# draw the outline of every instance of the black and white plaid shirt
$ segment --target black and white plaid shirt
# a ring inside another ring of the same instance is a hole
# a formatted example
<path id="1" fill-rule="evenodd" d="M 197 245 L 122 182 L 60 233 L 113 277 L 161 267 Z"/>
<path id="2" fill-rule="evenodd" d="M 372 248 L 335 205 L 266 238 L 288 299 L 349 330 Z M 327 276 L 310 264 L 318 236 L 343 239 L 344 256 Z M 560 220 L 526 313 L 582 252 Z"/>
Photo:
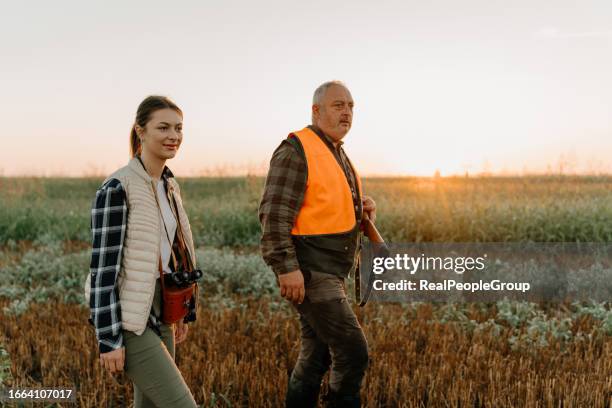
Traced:
<path id="1" fill-rule="evenodd" d="M 126 194 L 119 180 L 115 179 L 110 179 L 98 189 L 92 206 L 91 215 L 91 228 L 93 236 L 92 254 L 90 263 L 91 283 L 90 308 L 91 314 L 89 321 L 94 326 L 98 340 L 100 353 L 110 352 L 123 346 L 123 340 L 121 322 L 121 307 L 119 301 L 118 277 L 121 267 L 121 258 L 128 217 L 128 210 Z M 148 325 L 160 336 L 160 321 L 151 310 L 148 321 Z M 164 181 L 173 176 L 170 170 L 166 167 L 163 174 Z M 191 311 L 195 312 L 195 302 L 191 301 Z"/>

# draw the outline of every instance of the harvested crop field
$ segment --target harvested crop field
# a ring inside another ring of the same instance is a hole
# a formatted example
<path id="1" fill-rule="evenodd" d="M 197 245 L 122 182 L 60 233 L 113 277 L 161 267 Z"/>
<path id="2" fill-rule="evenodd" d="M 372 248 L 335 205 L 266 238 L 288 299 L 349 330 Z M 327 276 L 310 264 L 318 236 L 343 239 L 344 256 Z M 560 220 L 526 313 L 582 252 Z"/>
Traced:
<path id="1" fill-rule="evenodd" d="M 612 407 L 612 312 L 608 303 L 541 304 L 501 301 L 491 303 L 432 304 L 428 303 L 370 303 L 363 309 L 355 308 L 368 339 L 371 359 L 362 390 L 365 407 Z M 132 386 L 125 378 L 112 376 L 99 367 L 97 347 L 81 288 L 89 269 L 89 207 L 101 179 L 54 179 L 0 178 L 0 381 L 5 387 L 76 387 L 79 407 L 128 407 L 132 400 Z M 298 355 L 299 333 L 295 310 L 278 296 L 275 279 L 258 254 L 259 227 L 257 209 L 263 183 L 261 177 L 187 179 L 179 180 L 193 229 L 199 263 L 204 272 L 198 321 L 191 328 L 187 341 L 176 349 L 179 366 L 198 403 L 206 407 L 281 407 L 287 379 Z M 378 226 L 384 237 L 391 242 L 612 242 L 612 177 L 552 177 L 502 178 L 405 178 L 364 180 L 365 191 L 378 202 Z"/>

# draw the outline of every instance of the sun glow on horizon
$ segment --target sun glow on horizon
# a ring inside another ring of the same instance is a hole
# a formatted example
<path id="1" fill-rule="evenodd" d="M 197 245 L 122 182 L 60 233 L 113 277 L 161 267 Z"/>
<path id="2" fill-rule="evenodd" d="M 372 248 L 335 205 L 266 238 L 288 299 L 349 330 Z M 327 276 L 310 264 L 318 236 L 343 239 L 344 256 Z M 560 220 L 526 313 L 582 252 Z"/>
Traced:
<path id="1" fill-rule="evenodd" d="M 448 1 L 438 3 L 393 1 L 384 4 L 356 2 L 352 7 L 317 0 L 308 6 L 284 2 L 244 3 L 239 14 L 226 5 L 187 1 L 172 11 L 160 5 L 114 7 L 105 3 L 75 4 L 61 0 L 65 7 L 50 3 L 31 8 L 25 3 L 10 3 L 0 33 L 11 40 L 0 45 L 3 57 L 2 112 L 5 117 L 0 142 L 11 149 L 0 162 L 0 175 L 78 176 L 109 173 L 128 162 L 127 138 L 138 103 L 148 94 L 170 95 L 185 112 L 185 140 L 178 157 L 169 164 L 180 176 L 263 174 L 273 150 L 288 133 L 309 123 L 312 91 L 325 80 L 340 79 L 348 85 L 356 104 L 353 125 L 345 147 L 362 174 L 414 175 L 513 174 L 612 174 L 612 36 L 609 29 L 612 3 L 580 9 L 536 2 L 527 8 L 478 0 L 467 3 Z M 163 33 L 150 28 L 164 21 Z"/>

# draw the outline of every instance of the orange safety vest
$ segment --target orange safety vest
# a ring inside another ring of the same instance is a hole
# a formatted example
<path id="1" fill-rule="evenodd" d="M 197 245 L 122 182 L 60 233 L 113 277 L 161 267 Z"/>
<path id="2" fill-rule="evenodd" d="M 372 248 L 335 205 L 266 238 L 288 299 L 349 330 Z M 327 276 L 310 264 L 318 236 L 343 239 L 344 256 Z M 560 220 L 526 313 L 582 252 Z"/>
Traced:
<path id="1" fill-rule="evenodd" d="M 303 154 L 307 164 L 307 179 L 303 202 L 292 228 L 292 238 L 300 268 L 304 272 L 314 271 L 328 273 L 344 278 L 355 268 L 360 246 L 360 230 L 355 214 L 355 204 L 361 206 L 360 202 L 354 203 L 347 177 L 327 144 L 309 127 L 289 135 L 289 141 Z M 357 183 L 359 198 L 361 198 L 361 182 L 351 163 Z"/>
<path id="2" fill-rule="evenodd" d="M 334 155 L 329 148 L 314 131 L 307 127 L 297 132 L 291 133 L 298 138 L 304 150 L 307 166 L 307 182 L 303 202 L 291 231 L 292 235 L 319 235 L 348 233 L 356 227 L 356 221 L 354 203 L 349 183 L 343 170 Z M 361 180 L 351 163 L 357 181 L 358 193 L 361 200 Z"/>

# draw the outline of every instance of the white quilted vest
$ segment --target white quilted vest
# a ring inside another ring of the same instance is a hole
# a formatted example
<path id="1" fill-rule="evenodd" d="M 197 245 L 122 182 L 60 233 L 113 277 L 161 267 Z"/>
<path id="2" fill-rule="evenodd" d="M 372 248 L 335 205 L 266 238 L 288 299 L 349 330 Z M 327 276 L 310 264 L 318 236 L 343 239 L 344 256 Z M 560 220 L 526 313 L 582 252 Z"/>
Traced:
<path id="1" fill-rule="evenodd" d="M 120 181 L 126 193 L 128 209 L 127 224 L 121 260 L 121 267 L 118 279 L 119 291 L 119 299 L 121 307 L 122 328 L 140 335 L 144 332 L 152 304 L 156 281 L 159 276 L 158 261 L 160 254 L 160 239 L 163 226 L 160 213 L 155 200 L 156 182 L 144 169 L 138 158 L 132 158 L 128 164 L 111 175 L 106 179 L 115 178 Z M 195 252 L 190 225 L 182 204 L 179 186 L 172 176 L 168 180 L 168 190 L 174 197 L 177 204 L 179 221 L 184 234 L 185 241 L 192 259 L 192 265 L 196 265 Z M 89 305 L 91 273 L 89 274 L 84 286 L 86 300 Z"/>

